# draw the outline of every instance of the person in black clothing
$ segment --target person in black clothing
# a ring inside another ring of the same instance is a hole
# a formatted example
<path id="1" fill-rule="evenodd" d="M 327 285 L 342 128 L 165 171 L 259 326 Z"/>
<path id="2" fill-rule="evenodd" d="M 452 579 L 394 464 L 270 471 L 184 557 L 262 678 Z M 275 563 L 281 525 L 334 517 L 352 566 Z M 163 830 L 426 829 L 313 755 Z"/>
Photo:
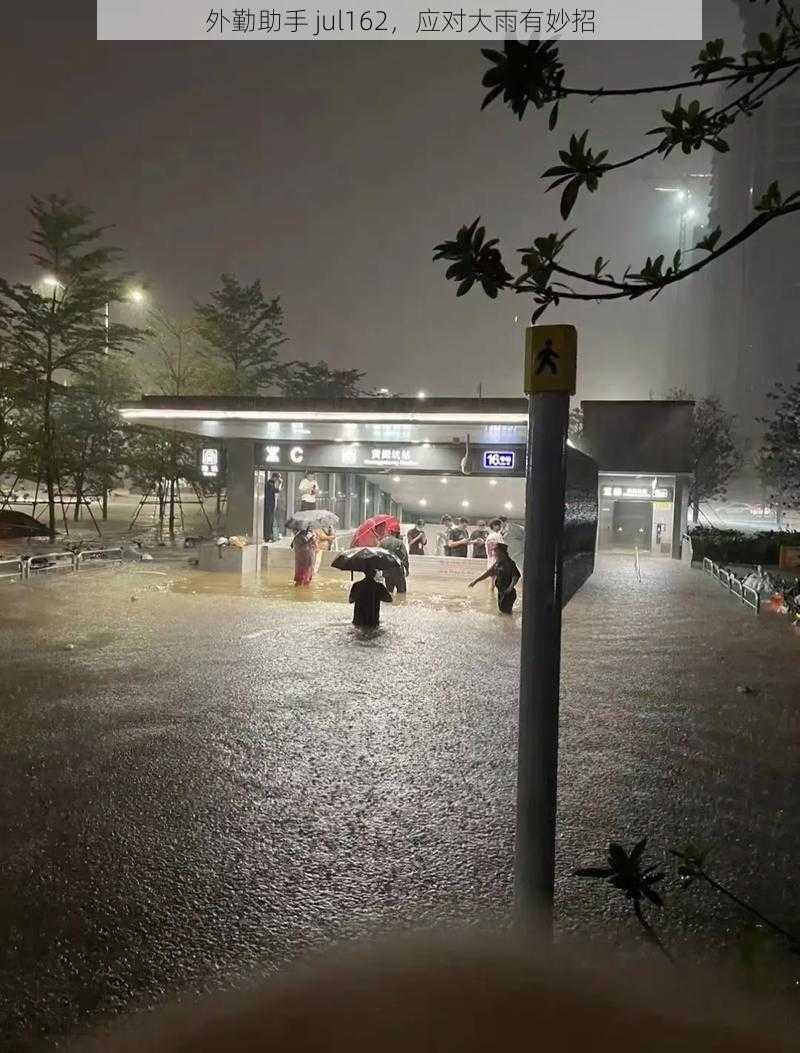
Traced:
<path id="1" fill-rule="evenodd" d="M 398 527 L 380 541 L 380 547 L 394 555 L 399 562 L 399 566 L 384 569 L 383 574 L 385 586 L 391 594 L 396 590 L 399 595 L 407 592 L 406 578 L 409 572 L 409 555 L 401 536 L 400 528 Z"/>
<path id="2" fill-rule="evenodd" d="M 407 537 L 410 555 L 424 555 L 427 542 L 427 537 L 424 531 L 424 521 L 420 520 L 407 532 Z"/>
<path id="3" fill-rule="evenodd" d="M 469 536 L 468 522 L 464 517 L 449 529 L 447 543 L 447 550 L 446 554 L 450 556 L 466 558 L 468 552 Z"/>
<path id="4" fill-rule="evenodd" d="M 376 581 L 376 572 L 371 569 L 366 569 L 364 578 L 351 587 L 349 598 L 349 602 L 354 605 L 353 625 L 361 627 L 370 628 L 378 626 L 380 622 L 380 603 L 392 603 L 392 597 L 384 585 Z"/>
<path id="5" fill-rule="evenodd" d="M 483 574 L 469 584 L 470 589 L 483 580 L 492 578 L 494 586 L 497 590 L 498 610 L 503 614 L 511 614 L 517 597 L 516 586 L 521 577 L 520 572 L 515 562 L 509 557 L 508 548 L 505 544 L 497 543 L 495 550 L 495 563 Z"/>
<path id="6" fill-rule="evenodd" d="M 485 520 L 479 520 L 476 528 L 470 535 L 470 540 L 472 543 L 472 558 L 483 559 L 487 559 L 486 544 L 486 539 L 489 535 Z"/>
<path id="7" fill-rule="evenodd" d="M 282 489 L 282 478 L 279 472 L 271 472 L 265 488 L 264 513 L 264 541 L 269 542 L 274 541 L 274 531 L 275 515 L 278 495 Z"/>

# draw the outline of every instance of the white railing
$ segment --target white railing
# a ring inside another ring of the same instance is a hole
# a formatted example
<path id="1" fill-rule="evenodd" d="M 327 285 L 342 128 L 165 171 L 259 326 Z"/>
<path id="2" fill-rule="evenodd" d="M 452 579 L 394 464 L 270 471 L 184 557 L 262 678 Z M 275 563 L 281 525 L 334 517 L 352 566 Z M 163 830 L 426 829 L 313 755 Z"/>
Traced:
<path id="1" fill-rule="evenodd" d="M 76 571 L 85 567 L 112 564 L 118 564 L 122 562 L 122 547 L 111 547 L 109 548 L 83 550 L 78 552 L 76 558 Z"/>
<path id="2" fill-rule="evenodd" d="M 76 566 L 74 552 L 52 552 L 38 554 L 26 557 L 25 562 L 25 577 L 28 578 L 33 574 L 55 571 L 74 571 Z"/>
<path id="3" fill-rule="evenodd" d="M 703 560 L 703 571 L 711 575 L 731 594 L 758 614 L 760 610 L 760 595 L 755 589 L 745 585 L 737 579 L 735 575 L 720 567 L 706 556 Z"/>
<path id="4" fill-rule="evenodd" d="M 0 581 L 20 581 L 24 579 L 25 575 L 25 560 L 21 557 L 9 557 L 11 558 L 0 559 Z"/>

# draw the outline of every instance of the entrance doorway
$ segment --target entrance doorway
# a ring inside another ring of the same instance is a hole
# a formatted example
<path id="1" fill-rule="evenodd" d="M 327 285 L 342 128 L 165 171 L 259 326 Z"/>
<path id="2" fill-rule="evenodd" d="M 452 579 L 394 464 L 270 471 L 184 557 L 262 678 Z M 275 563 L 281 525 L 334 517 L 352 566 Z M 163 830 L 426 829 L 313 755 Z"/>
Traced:
<path id="1" fill-rule="evenodd" d="M 618 547 L 631 547 L 638 546 L 640 550 L 648 552 L 651 550 L 652 524 L 653 513 L 652 502 L 646 501 L 616 501 L 614 505 L 613 518 L 613 546 Z"/>

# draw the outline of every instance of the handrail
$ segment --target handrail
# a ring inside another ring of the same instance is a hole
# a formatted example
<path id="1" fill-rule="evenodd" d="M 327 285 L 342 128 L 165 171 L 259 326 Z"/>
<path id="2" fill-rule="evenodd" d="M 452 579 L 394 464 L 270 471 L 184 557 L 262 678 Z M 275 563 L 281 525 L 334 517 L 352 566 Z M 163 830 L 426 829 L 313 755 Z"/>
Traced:
<path id="1" fill-rule="evenodd" d="M 59 552 L 41 553 L 25 557 L 25 577 L 30 577 L 31 574 L 40 573 L 56 570 L 75 570 L 76 566 L 74 552 Z"/>
<path id="2" fill-rule="evenodd" d="M 756 614 L 760 613 L 760 596 L 758 591 L 749 586 L 745 586 L 732 572 L 726 571 L 707 557 L 703 558 L 703 571 L 710 574 L 714 578 L 743 604 L 754 610 Z"/>
<path id="3" fill-rule="evenodd" d="M 76 556 L 76 571 L 86 566 L 122 562 L 122 547 L 116 546 L 112 547 L 99 549 L 90 549 L 79 551 Z"/>
<path id="4" fill-rule="evenodd" d="M 0 581 L 5 580 L 23 580 L 25 575 L 25 563 L 23 557 L 11 557 L 0 559 Z M 4 570 L 5 567 L 14 567 L 14 570 Z"/>

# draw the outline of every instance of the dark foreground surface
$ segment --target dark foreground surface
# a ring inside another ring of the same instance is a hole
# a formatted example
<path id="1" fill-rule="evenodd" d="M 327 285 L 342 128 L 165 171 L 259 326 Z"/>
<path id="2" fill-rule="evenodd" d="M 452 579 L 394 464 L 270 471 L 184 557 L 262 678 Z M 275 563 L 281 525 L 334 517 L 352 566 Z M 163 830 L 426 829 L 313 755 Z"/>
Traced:
<path id="1" fill-rule="evenodd" d="M 377 929 L 484 915 L 506 918 L 511 890 L 519 623 L 495 616 L 487 599 L 468 604 L 456 585 L 386 612 L 384 628 L 371 638 L 354 635 L 341 578 L 325 582 L 304 601 L 284 589 L 253 595 L 140 567 L 22 588 L 11 586 L 0 593 L 0 1046 L 23 1051 L 49 1039 L 78 1035 L 117 1013 L 164 1003 L 181 994 L 225 987 L 320 944 Z M 628 560 L 611 560 L 570 604 L 566 613 L 558 899 L 561 932 L 639 941 L 624 904 L 570 875 L 575 866 L 601 862 L 606 841 L 650 835 L 657 852 L 692 838 L 712 845 L 716 871 L 787 924 L 800 917 L 796 868 L 800 845 L 800 694 L 797 675 L 800 641 L 767 613 L 756 619 L 699 572 L 666 562 L 645 562 L 640 585 Z M 715 953 L 735 940 L 742 927 L 738 915 L 703 893 L 686 895 L 673 887 L 667 932 Z"/>

